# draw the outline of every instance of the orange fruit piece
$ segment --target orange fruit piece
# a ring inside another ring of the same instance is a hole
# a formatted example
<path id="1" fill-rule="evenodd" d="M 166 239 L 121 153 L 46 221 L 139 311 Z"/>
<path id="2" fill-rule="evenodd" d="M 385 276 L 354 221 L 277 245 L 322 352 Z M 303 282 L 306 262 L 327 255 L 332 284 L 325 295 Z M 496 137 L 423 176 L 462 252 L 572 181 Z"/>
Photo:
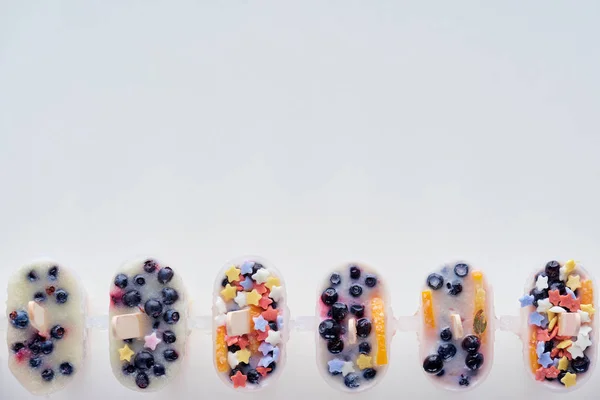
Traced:
<path id="1" fill-rule="evenodd" d="M 217 332 L 215 346 L 215 357 L 217 368 L 219 372 L 226 372 L 228 369 L 228 363 L 227 358 L 228 348 L 226 342 L 226 326 L 221 326 L 217 328 Z"/>
<path id="2" fill-rule="evenodd" d="M 375 363 L 378 365 L 385 365 L 388 363 L 386 343 L 386 324 L 385 305 L 383 299 L 379 297 L 374 297 L 371 301 L 371 308 L 372 320 L 375 331 L 377 349 L 375 359 Z"/>
<path id="3" fill-rule="evenodd" d="M 432 293 L 431 290 L 422 291 L 422 308 L 423 316 L 425 327 L 431 329 L 435 329 L 435 321 L 433 307 Z"/>
<path id="4" fill-rule="evenodd" d="M 259 351 L 258 349 L 260 345 L 260 342 L 254 334 L 249 334 L 251 335 L 248 335 L 249 342 L 248 347 L 249 349 L 253 354 L 258 352 Z"/>
<path id="5" fill-rule="evenodd" d="M 537 333 L 535 328 L 531 330 L 531 334 L 529 342 L 529 358 L 531 371 L 535 374 L 540 366 L 538 363 L 537 348 L 536 350 L 537 344 Z"/>
<path id="6" fill-rule="evenodd" d="M 581 287 L 579 290 L 581 294 L 581 296 L 580 294 L 581 304 L 591 304 L 593 307 L 593 287 L 592 280 L 588 279 L 581 282 Z"/>

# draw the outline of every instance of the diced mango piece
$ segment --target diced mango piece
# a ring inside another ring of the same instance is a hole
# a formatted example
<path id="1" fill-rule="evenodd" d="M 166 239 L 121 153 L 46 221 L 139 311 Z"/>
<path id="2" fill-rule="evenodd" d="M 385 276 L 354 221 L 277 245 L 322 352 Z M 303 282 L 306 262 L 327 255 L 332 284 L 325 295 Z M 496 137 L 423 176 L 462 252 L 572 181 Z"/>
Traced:
<path id="1" fill-rule="evenodd" d="M 376 343 L 377 347 L 375 359 L 376 365 L 386 365 L 388 362 L 386 340 L 386 324 L 385 305 L 383 299 L 379 297 L 374 297 L 371 301 L 371 310 L 373 326 L 375 330 Z"/>
<path id="2" fill-rule="evenodd" d="M 432 293 L 431 290 L 422 291 L 422 310 L 424 323 L 426 328 L 433 330 L 435 329 L 435 321 L 433 307 Z"/>
<path id="3" fill-rule="evenodd" d="M 475 289 L 482 288 L 483 286 L 483 273 L 480 271 L 474 271 L 472 274 L 473 280 L 475 285 Z"/>
<path id="4" fill-rule="evenodd" d="M 475 315 L 479 310 L 481 310 L 485 311 L 486 301 L 486 291 L 481 288 L 476 290 L 475 299 L 475 304 L 474 311 Z"/>
<path id="5" fill-rule="evenodd" d="M 593 305 L 593 284 L 591 279 L 588 279 L 581 282 L 581 287 L 579 290 L 580 294 L 581 304 L 589 304 Z"/>
<path id="6" fill-rule="evenodd" d="M 529 358 L 531 371 L 535 374 L 540 366 L 538 362 L 537 349 L 537 335 L 535 327 L 531 330 L 531 334 L 529 342 Z"/>
<path id="7" fill-rule="evenodd" d="M 225 338 L 226 334 L 226 326 L 219 326 L 217 329 L 216 341 L 215 346 L 215 356 L 218 372 L 225 372 L 229 369 L 227 358 L 228 349 Z"/>

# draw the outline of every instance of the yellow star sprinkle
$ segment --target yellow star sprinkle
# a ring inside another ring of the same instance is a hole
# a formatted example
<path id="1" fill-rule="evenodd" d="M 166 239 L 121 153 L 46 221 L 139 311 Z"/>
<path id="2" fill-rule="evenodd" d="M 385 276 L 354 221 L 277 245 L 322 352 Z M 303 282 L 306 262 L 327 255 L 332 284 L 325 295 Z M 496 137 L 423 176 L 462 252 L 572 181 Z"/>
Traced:
<path id="1" fill-rule="evenodd" d="M 567 348 L 572 345 L 573 342 L 570 340 L 565 340 L 561 342 L 556 346 L 556 347 L 560 349 L 564 349 Z"/>
<path id="2" fill-rule="evenodd" d="M 563 378 L 562 377 L 561 381 L 567 388 L 575 385 L 576 383 L 576 374 L 573 374 L 569 372 L 567 372 Z"/>
<path id="3" fill-rule="evenodd" d="M 564 266 L 567 274 L 571 273 L 575 268 L 576 266 L 576 264 L 574 260 L 568 260 L 565 264 Z"/>
<path id="4" fill-rule="evenodd" d="M 591 304 L 584 304 L 580 306 L 581 310 L 588 313 L 590 316 L 594 314 L 595 310 Z"/>
<path id="5" fill-rule="evenodd" d="M 364 354 L 359 354 L 361 355 L 357 358 L 356 363 L 361 370 L 372 367 L 372 357 L 367 356 Z"/>
<path id="6" fill-rule="evenodd" d="M 256 289 L 253 289 L 251 292 L 247 293 L 246 300 L 248 305 L 251 305 L 258 306 L 258 303 L 262 297 L 257 291 Z"/>
<path id="7" fill-rule="evenodd" d="M 568 367 L 569 361 L 567 357 L 565 356 L 559 360 L 558 367 L 558 369 L 562 371 L 566 371 Z"/>
<path id="8" fill-rule="evenodd" d="M 279 278 L 272 276 L 270 276 L 264 285 L 266 287 L 270 290 L 271 290 L 273 286 L 280 286 L 280 282 Z"/>
<path id="9" fill-rule="evenodd" d="M 242 349 L 244 350 L 238 350 L 235 354 L 237 358 L 238 362 L 243 363 L 249 364 L 249 357 L 251 356 L 251 352 L 247 349 Z"/>
<path id="10" fill-rule="evenodd" d="M 128 346 L 126 343 L 125 346 L 122 348 L 118 350 L 120 358 L 120 361 L 130 361 L 132 356 L 135 354 Z"/>
<path id="11" fill-rule="evenodd" d="M 240 269 L 234 266 L 231 266 L 225 273 L 225 274 L 227 277 L 229 282 L 232 282 L 238 280 L 241 272 Z"/>
<path id="12" fill-rule="evenodd" d="M 574 291 L 581 287 L 580 278 L 580 276 L 578 275 L 570 275 L 567 281 L 566 285 L 573 291 Z"/>
<path id="13" fill-rule="evenodd" d="M 235 298 L 237 293 L 237 289 L 235 286 L 231 286 L 228 282 L 225 287 L 220 293 L 224 300 L 227 301 L 231 300 Z"/>

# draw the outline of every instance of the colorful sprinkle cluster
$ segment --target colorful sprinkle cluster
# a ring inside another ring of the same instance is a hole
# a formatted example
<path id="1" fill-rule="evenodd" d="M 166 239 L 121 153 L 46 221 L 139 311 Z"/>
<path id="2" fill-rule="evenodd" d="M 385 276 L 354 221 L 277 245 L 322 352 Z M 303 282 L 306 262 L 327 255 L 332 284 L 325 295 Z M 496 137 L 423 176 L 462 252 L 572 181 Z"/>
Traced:
<path id="1" fill-rule="evenodd" d="M 356 265 L 349 265 L 346 271 L 331 274 L 327 288 L 321 293 L 319 334 L 325 343 L 327 349 L 326 366 L 328 373 L 341 379 L 346 387 L 350 389 L 357 389 L 368 382 L 373 381 L 377 374 L 378 370 L 387 364 L 386 321 L 384 298 L 380 282 L 376 275 L 369 273 L 365 273 L 364 269 Z"/>
<path id="2" fill-rule="evenodd" d="M 32 370 L 38 371 L 43 381 L 48 382 L 52 381 L 56 375 L 69 376 L 75 372 L 73 363 L 65 359 L 57 360 L 53 355 L 56 344 L 68 335 L 68 328 L 57 324 L 49 326 L 47 330 L 40 331 L 32 325 L 27 309 L 20 309 L 9 312 L 10 326 L 14 329 L 26 331 L 27 340 L 15 342 L 10 345 L 13 355 L 17 363 L 27 363 Z M 33 269 L 22 278 L 35 289 L 31 300 L 43 307 L 51 302 L 57 305 L 61 306 L 67 303 L 69 299 L 69 293 L 61 287 L 60 268 L 55 265 L 48 268 L 47 273 L 43 276 Z"/>
<path id="3" fill-rule="evenodd" d="M 283 334 L 284 322 L 284 289 L 278 277 L 260 263 L 252 261 L 246 261 L 239 265 L 232 265 L 226 272 L 221 284 L 220 295 L 215 298 L 216 317 L 215 358 L 217 370 L 226 375 L 234 388 L 257 387 L 273 373 L 283 356 L 283 347 L 285 338 Z"/>
<path id="4" fill-rule="evenodd" d="M 479 270 L 469 273 L 470 267 L 464 263 L 458 263 L 452 268 L 445 266 L 437 273 L 433 273 L 428 276 L 426 283 L 428 288 L 422 292 L 422 313 L 424 328 L 424 334 L 431 344 L 431 353 L 423 360 L 423 369 L 428 373 L 447 380 L 460 387 L 468 387 L 483 365 L 485 357 L 480 350 L 485 341 L 487 329 L 487 314 L 486 293 L 482 274 Z"/>
<path id="5" fill-rule="evenodd" d="M 529 356 L 531 370 L 537 381 L 554 381 L 566 387 L 576 386 L 577 377 L 587 372 L 591 361 L 586 354 L 592 343 L 590 336 L 592 329 L 591 323 L 595 312 L 593 302 L 593 285 L 591 279 L 585 279 L 582 272 L 573 260 L 569 260 L 563 265 L 556 261 L 548 262 L 543 271 L 537 274 L 533 283 L 533 290 L 519 299 L 521 306 L 528 309 L 528 322 L 530 327 Z"/>
<path id="6" fill-rule="evenodd" d="M 111 307 L 131 309 L 145 314 L 150 321 L 146 334 L 140 337 L 123 339 L 123 345 L 118 349 L 119 359 L 122 363 L 122 373 L 126 376 L 130 376 L 141 390 L 150 387 L 152 375 L 156 379 L 162 379 L 167 373 L 166 363 L 175 363 L 179 359 L 179 354 L 171 345 L 176 342 L 177 338 L 173 328 L 181 320 L 180 312 L 177 307 L 181 303 L 178 291 L 168 285 L 175 273 L 169 266 L 162 267 L 154 260 L 146 260 L 140 270 L 131 276 L 121 273 L 116 275 L 111 293 Z M 150 281 L 156 281 L 162 289 L 158 292 L 146 289 L 146 285 L 157 284 Z"/>

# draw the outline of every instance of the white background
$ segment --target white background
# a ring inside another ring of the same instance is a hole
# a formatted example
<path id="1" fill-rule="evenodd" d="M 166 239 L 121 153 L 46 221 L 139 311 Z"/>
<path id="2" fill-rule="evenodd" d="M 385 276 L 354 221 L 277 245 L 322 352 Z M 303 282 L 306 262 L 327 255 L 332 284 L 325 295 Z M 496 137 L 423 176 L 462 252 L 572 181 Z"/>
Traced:
<path id="1" fill-rule="evenodd" d="M 468 2 L 301 2 L 168 2 L 50 2 L 0 1 L 0 288 L 15 268 L 39 256 L 50 256 L 77 270 L 90 296 L 93 315 L 106 314 L 110 278 L 121 262 L 144 253 L 163 259 L 185 276 L 197 314 L 209 314 L 214 276 L 226 260 L 245 254 L 260 254 L 275 263 L 288 281 L 289 306 L 295 316 L 314 313 L 315 291 L 329 269 L 347 260 L 372 263 L 389 281 L 395 315 L 410 315 L 417 309 L 421 284 L 427 272 L 452 259 L 463 258 L 486 271 L 494 287 L 497 314 L 518 314 L 518 298 L 531 271 L 551 259 L 577 258 L 600 278 L 599 108 L 600 104 L 599 2 Z M 54 399 L 161 398 L 177 394 L 184 398 L 243 398 L 225 387 L 213 372 L 211 337 L 195 331 L 189 340 L 188 369 L 179 383 L 157 394 L 138 395 L 119 386 L 110 371 L 106 332 L 95 331 L 89 365 L 76 384 L 55 395 Z M 278 383 L 266 392 L 244 398 L 333 399 L 344 397 L 325 384 L 316 370 L 313 333 L 295 333 L 289 343 L 288 364 Z M 443 398 L 446 394 L 432 387 L 421 371 L 414 333 L 400 333 L 394 338 L 390 369 L 377 388 L 355 398 Z M 541 394 L 526 375 L 519 339 L 502 331 L 497 335 L 494 368 L 486 381 L 463 398 L 522 398 Z M 30 399 L 6 368 L 6 348 L 0 349 L 0 399 Z M 594 379 L 568 397 L 598 398 L 600 372 L 597 367 Z"/>

